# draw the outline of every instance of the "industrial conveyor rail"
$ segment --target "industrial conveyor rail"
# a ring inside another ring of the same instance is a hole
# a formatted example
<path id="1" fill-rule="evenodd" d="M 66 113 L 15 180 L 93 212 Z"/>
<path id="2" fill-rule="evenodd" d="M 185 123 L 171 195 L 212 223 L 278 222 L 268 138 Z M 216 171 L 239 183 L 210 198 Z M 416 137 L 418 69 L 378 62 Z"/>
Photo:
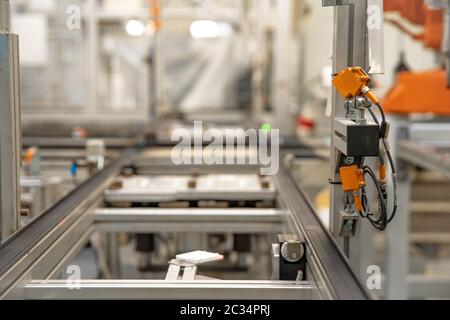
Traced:
<path id="1" fill-rule="evenodd" d="M 292 229 L 305 237 L 308 250 L 308 266 L 310 274 L 307 282 L 254 281 L 202 281 L 190 283 L 174 283 L 150 280 L 81 280 L 79 284 L 80 290 L 69 290 L 67 280 L 57 280 L 64 268 L 77 254 L 95 231 L 134 228 L 137 222 L 150 229 L 154 225 L 173 227 L 174 223 L 182 227 L 194 221 L 205 223 L 202 219 L 204 212 L 200 209 L 190 210 L 188 215 L 180 215 L 179 211 L 171 209 L 125 209 L 99 209 L 103 199 L 103 193 L 114 180 L 123 166 L 130 163 L 131 151 L 126 151 L 124 155 L 96 174 L 6 242 L 0 246 L 0 297 L 29 299 L 58 298 L 74 299 L 81 298 L 140 298 L 144 299 L 161 298 L 183 298 L 200 299 L 213 297 L 220 299 L 234 298 L 275 299 L 370 299 L 371 295 L 366 291 L 356 276 L 351 270 L 346 259 L 334 242 L 332 237 L 321 223 L 303 191 L 284 167 L 274 178 L 280 209 L 262 210 L 257 209 L 254 216 L 247 214 L 247 209 L 217 210 L 215 217 L 217 224 L 223 223 L 230 228 L 239 225 L 247 231 L 278 232 L 282 221 L 288 220 Z"/>

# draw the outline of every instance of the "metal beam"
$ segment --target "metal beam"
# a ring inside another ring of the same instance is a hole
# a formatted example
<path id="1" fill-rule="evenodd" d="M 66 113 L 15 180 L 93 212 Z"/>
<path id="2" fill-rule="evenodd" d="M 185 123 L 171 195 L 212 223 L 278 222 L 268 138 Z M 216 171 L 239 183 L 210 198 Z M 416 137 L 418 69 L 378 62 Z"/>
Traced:
<path id="1" fill-rule="evenodd" d="M 38 265 L 37 261 L 44 254 L 49 253 L 53 246 L 67 230 L 71 229 L 73 224 L 84 227 L 83 231 L 88 230 L 90 225 L 83 225 L 83 215 L 91 210 L 93 206 L 98 206 L 103 191 L 113 180 L 120 169 L 127 161 L 129 153 L 125 152 L 124 156 L 112 163 L 103 170 L 84 183 L 78 188 L 72 192 L 29 224 L 17 232 L 4 243 L 0 247 L 0 297 L 8 290 L 15 285 L 19 278 L 25 273 L 34 271 L 32 269 Z M 53 261 L 55 264 L 62 260 L 68 251 L 59 251 L 59 260 L 55 256 Z M 51 272 L 55 266 L 48 263 L 49 268 L 46 272 Z M 40 269 L 39 274 L 44 271 Z"/>
<path id="2" fill-rule="evenodd" d="M 397 214 L 394 220 L 388 225 L 386 235 L 386 252 L 385 267 L 386 281 L 385 298 L 398 300 L 408 298 L 408 288 L 407 277 L 409 273 L 409 230 L 410 214 L 411 192 L 411 182 L 408 167 L 403 161 L 399 160 L 402 152 L 399 146 L 403 139 L 408 139 L 409 135 L 409 125 L 407 120 L 401 117 L 391 117 L 387 120 L 391 123 L 390 136 L 389 142 L 392 147 L 391 151 L 397 168 L 398 200 L 399 206 Z M 388 187 L 392 190 L 392 185 L 391 181 Z"/>
<path id="3" fill-rule="evenodd" d="M 304 192 L 293 179 L 283 166 L 275 177 L 275 184 L 277 187 L 281 205 L 291 212 L 293 221 L 292 226 L 296 233 L 303 235 L 306 239 L 308 256 L 308 263 L 319 288 L 326 288 L 330 293 L 331 299 L 357 300 L 372 299 L 373 297 L 352 270 L 348 261 L 341 250 L 338 246 L 334 238 L 322 224 L 312 205 L 309 201 Z"/>
<path id="4" fill-rule="evenodd" d="M 450 160 L 448 152 L 441 152 L 436 148 L 431 147 L 422 145 L 409 141 L 400 141 L 398 147 L 398 157 L 402 160 L 414 165 L 430 170 L 437 172 L 441 174 L 446 178 L 450 179 Z"/>
<path id="5" fill-rule="evenodd" d="M 8 1 L 0 1 L 0 101 L 0 243 L 4 241 L 18 229 L 19 223 L 20 198 L 19 194 L 20 190 L 21 141 L 20 110 L 19 75 L 19 53 L 18 36 L 10 33 L 10 10 Z"/>
<path id="6" fill-rule="evenodd" d="M 292 98 L 290 82 L 292 78 L 292 68 L 289 54 L 292 50 L 292 42 L 293 6 L 293 0 L 277 0 L 275 4 L 276 17 L 274 47 L 274 62 L 273 103 L 275 111 L 276 128 L 279 129 L 282 136 L 295 136 L 295 117 L 292 108 Z"/>
<path id="7" fill-rule="evenodd" d="M 101 231 L 118 232 L 159 232 L 163 231 L 180 232 L 223 232 L 246 233 L 274 233 L 281 232 L 283 228 L 283 223 L 288 214 L 286 210 L 264 209 L 247 209 L 243 208 L 235 209 L 197 209 L 193 208 L 177 209 L 143 209 L 128 208 L 124 209 L 99 209 L 95 211 L 95 218 L 96 228 Z"/>
<path id="8" fill-rule="evenodd" d="M 95 212 L 95 223 L 110 222 L 178 222 L 182 223 L 205 222 L 205 221 L 212 222 L 261 222 L 282 223 L 284 217 L 288 216 L 288 211 L 280 209 L 262 209 L 240 208 L 231 208 L 227 209 L 213 208 L 207 209 L 199 208 L 171 209 L 149 208 L 125 208 L 121 209 L 97 209 Z"/>
<path id="9" fill-rule="evenodd" d="M 369 47 L 367 21 L 368 0 L 340 0 L 331 1 L 323 0 L 323 6 L 335 6 L 334 27 L 333 72 L 335 74 L 347 67 L 355 66 L 359 66 L 368 71 L 370 69 L 369 58 Z M 366 276 L 366 269 L 372 262 L 372 229 L 363 224 L 359 229 L 355 237 L 348 239 L 348 246 L 345 238 L 339 236 L 340 230 L 339 219 L 340 213 L 344 208 L 343 200 L 344 194 L 341 186 L 337 184 L 331 184 L 330 224 L 331 231 L 335 238 L 340 248 L 348 247 L 349 257 L 352 268 L 363 280 Z M 345 101 L 337 91 L 333 89 L 331 114 L 332 124 L 332 132 L 335 132 L 335 118 L 346 118 Z M 340 177 L 337 168 L 339 162 L 340 152 L 335 146 L 335 141 L 333 141 L 331 147 L 330 176 L 333 182 L 340 182 Z M 368 190 L 369 198 L 375 198 L 371 189 Z M 371 165 L 372 160 L 368 160 L 368 165 Z"/>
<path id="10" fill-rule="evenodd" d="M 445 277 L 435 276 L 437 277 L 418 275 L 408 275 L 409 299 L 435 299 L 450 298 L 450 277 Z"/>
<path id="11" fill-rule="evenodd" d="M 252 299 L 273 300 L 277 299 L 290 300 L 312 300 L 313 287 L 307 283 L 303 282 L 259 281 L 197 281 L 193 282 L 177 281 L 173 282 L 165 281 L 139 280 L 135 281 L 127 280 L 84 280 L 76 284 L 79 289 L 73 288 L 64 280 L 50 281 L 32 281 L 26 288 L 26 299 L 147 299 L 184 299 L 203 300 L 216 299 L 223 300 L 227 299 L 238 300 Z"/>

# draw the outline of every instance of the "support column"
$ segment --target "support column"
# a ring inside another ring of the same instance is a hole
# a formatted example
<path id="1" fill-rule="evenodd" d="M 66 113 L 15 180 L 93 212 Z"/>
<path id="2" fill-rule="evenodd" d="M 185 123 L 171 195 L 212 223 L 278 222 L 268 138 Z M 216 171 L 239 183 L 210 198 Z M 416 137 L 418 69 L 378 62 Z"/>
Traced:
<path id="1" fill-rule="evenodd" d="M 9 1 L 2 0 L 0 3 L 0 108 L 0 242 L 4 241 L 18 229 L 20 205 L 20 175 L 21 153 L 20 99 L 19 90 L 19 65 L 18 36 L 14 34 L 10 33 L 10 14 Z"/>
<path id="2" fill-rule="evenodd" d="M 382 23 L 375 24 L 379 27 L 372 30 L 368 24 L 369 11 L 377 13 L 382 22 L 383 11 L 382 1 L 376 0 L 322 0 L 323 6 L 334 6 L 334 18 L 333 74 L 335 74 L 347 67 L 360 66 L 368 73 L 379 73 L 383 71 L 383 60 L 379 54 L 383 51 L 382 42 Z M 367 268 L 374 263 L 373 254 L 373 236 L 374 230 L 368 221 L 360 218 L 359 227 L 355 236 L 346 239 L 340 236 L 340 215 L 344 208 L 343 199 L 344 195 L 341 185 L 337 184 L 340 180 L 338 165 L 340 153 L 335 147 L 334 141 L 332 141 L 331 150 L 331 166 L 330 171 L 331 183 L 330 228 L 338 244 L 348 255 L 351 267 L 364 284 L 368 277 Z M 346 118 L 345 101 L 333 87 L 331 106 L 332 136 L 335 130 L 334 125 L 334 118 Z M 375 189 L 368 185 L 366 189 L 369 199 L 376 199 Z M 366 158 L 366 165 L 375 168 L 376 164 L 376 158 Z"/>
<path id="3" fill-rule="evenodd" d="M 335 3 L 331 1 L 324 0 L 324 5 L 331 6 L 335 6 L 334 27 L 333 68 L 334 75 L 347 67 L 352 66 L 360 66 L 366 70 L 368 69 L 368 62 L 366 21 L 367 13 L 367 1 L 358 1 L 348 0 L 343 5 L 342 1 Z M 344 248 L 344 238 L 339 237 L 339 218 L 340 211 L 344 209 L 343 199 L 344 195 L 341 185 L 331 184 L 331 191 L 330 224 L 331 231 L 341 248 Z M 334 118 L 345 118 L 344 100 L 337 91 L 333 88 L 331 117 L 332 125 L 332 132 L 334 132 Z M 339 157 L 339 152 L 332 142 L 331 151 L 331 177 L 333 182 L 340 181 L 337 165 Z M 355 238 L 350 239 L 350 248 L 351 256 L 357 255 L 356 259 L 359 259 L 358 252 L 362 251 L 359 238 L 368 228 L 362 227 Z M 359 272 L 359 263 L 354 262 L 355 272 Z M 361 221 L 361 225 L 367 221 Z M 356 249 L 354 243 L 359 247 Z M 353 257 L 349 258 L 353 261 Z"/>
<path id="4" fill-rule="evenodd" d="M 288 82 L 291 80 L 290 75 L 291 68 L 289 54 L 291 50 L 293 6 L 292 0 L 278 0 L 276 3 L 276 13 L 277 15 L 275 31 L 274 54 L 274 63 L 273 104 L 275 116 L 275 127 L 279 129 L 282 136 L 295 136 L 296 121 L 295 116 L 291 109 L 292 105 L 291 97 L 289 88 L 292 85 Z"/>
<path id="5" fill-rule="evenodd" d="M 398 141 L 408 139 L 409 137 L 409 124 L 407 120 L 399 117 L 393 117 L 390 119 L 391 125 L 391 137 L 392 155 L 396 163 L 398 174 L 398 198 L 399 208 L 396 217 L 387 228 L 386 243 L 386 249 L 387 255 L 385 268 L 386 278 L 385 285 L 386 299 L 392 299 L 399 300 L 408 298 L 408 286 L 407 279 L 409 272 L 409 229 L 410 213 L 411 191 L 411 183 L 408 165 L 404 162 L 398 160 L 397 152 L 398 148 L 397 145 Z"/>

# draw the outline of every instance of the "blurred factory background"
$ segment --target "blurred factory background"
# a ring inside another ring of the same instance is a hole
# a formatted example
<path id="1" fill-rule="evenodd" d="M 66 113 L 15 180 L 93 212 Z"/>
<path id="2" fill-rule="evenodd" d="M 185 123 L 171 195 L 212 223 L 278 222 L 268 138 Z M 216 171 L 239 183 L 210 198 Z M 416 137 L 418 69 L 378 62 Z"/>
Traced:
<path id="1" fill-rule="evenodd" d="M 75 292 L 60 291 L 69 265 L 81 265 L 82 279 L 98 279 L 99 298 L 135 297 L 156 298 L 160 291 L 145 281 L 149 294 L 138 293 L 111 279 L 160 279 L 156 286 L 163 286 L 169 260 L 177 254 L 199 249 L 223 254 L 224 264 L 204 269 L 208 278 L 239 281 L 283 280 L 273 276 L 273 249 L 277 234 L 297 234 L 308 252 L 314 252 L 302 274 L 311 283 L 298 285 L 298 298 L 354 298 L 419 299 L 450 298 L 450 99 L 450 20 L 447 0 L 360 0 L 353 11 L 327 0 L 10 0 L 10 27 L 1 31 L 19 35 L 20 115 L 21 131 L 8 149 L 2 149 L 2 226 L 0 254 L 0 298 L 77 297 Z M 330 176 L 333 161 L 334 111 L 337 107 L 332 82 L 337 73 L 341 33 L 353 36 L 345 50 L 363 50 L 370 61 L 371 91 L 379 97 L 390 123 L 391 145 L 398 172 L 398 214 L 385 231 L 374 230 L 363 216 L 351 236 L 336 231 L 332 216 L 338 213 L 333 190 L 337 183 Z M 283 173 L 272 179 L 240 167 L 173 166 L 171 162 L 172 135 L 178 129 L 192 130 L 194 121 L 203 121 L 204 129 L 279 128 L 281 162 L 300 190 L 297 196 Z M 242 282 L 235 287 L 257 298 L 297 298 L 294 293 L 283 291 L 283 284 L 258 283 L 253 287 Z M 15 248 L 22 255 L 30 248 L 21 245 L 37 231 L 29 246 L 41 247 L 40 260 L 28 261 L 22 269 L 9 267 L 6 249 Z M 371 14 L 371 9 L 382 7 L 379 34 L 359 22 L 358 12 Z M 16 164 L 7 161 L 17 156 L 22 161 L 20 187 L 11 189 Z M 190 287 L 173 285 L 165 297 L 174 298 L 190 293 Z M 5 202 L 21 194 L 12 220 Z M 224 298 L 220 290 L 230 284 L 217 283 L 218 289 L 199 293 Z M 380 286 L 369 287 L 378 266 L 381 271 Z M 301 214 L 310 209 L 317 218 L 317 226 Z M 130 147 L 140 148 L 137 155 L 121 160 Z M 287 212 L 295 217 L 282 222 L 276 220 Z M 40 280 L 55 280 L 55 287 L 46 287 Z M 117 291 L 104 289 L 102 280 L 110 283 Z M 45 240 L 55 234 L 54 248 Z M 365 40 L 356 42 L 358 27 Z M 200 220 L 205 209 L 212 217 Z M 252 221 L 247 210 L 257 210 Z M 185 212 L 191 217 L 185 221 L 180 216 Z M 82 287 L 87 297 L 94 293 Z M 320 237 L 309 230 L 320 230 Z M 1 140 L 8 139 L 4 130 Z"/>

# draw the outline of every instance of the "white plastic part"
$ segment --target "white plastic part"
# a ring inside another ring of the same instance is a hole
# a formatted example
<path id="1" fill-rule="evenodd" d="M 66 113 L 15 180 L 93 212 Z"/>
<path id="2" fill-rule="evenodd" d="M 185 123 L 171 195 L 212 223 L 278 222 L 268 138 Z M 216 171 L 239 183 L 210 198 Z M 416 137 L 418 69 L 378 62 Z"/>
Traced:
<path id="1" fill-rule="evenodd" d="M 210 262 L 219 261 L 223 260 L 223 256 L 217 253 L 213 253 L 205 251 L 195 251 L 191 252 L 177 255 L 176 258 L 179 262 L 189 263 L 196 264 L 194 265 L 202 264 Z"/>

